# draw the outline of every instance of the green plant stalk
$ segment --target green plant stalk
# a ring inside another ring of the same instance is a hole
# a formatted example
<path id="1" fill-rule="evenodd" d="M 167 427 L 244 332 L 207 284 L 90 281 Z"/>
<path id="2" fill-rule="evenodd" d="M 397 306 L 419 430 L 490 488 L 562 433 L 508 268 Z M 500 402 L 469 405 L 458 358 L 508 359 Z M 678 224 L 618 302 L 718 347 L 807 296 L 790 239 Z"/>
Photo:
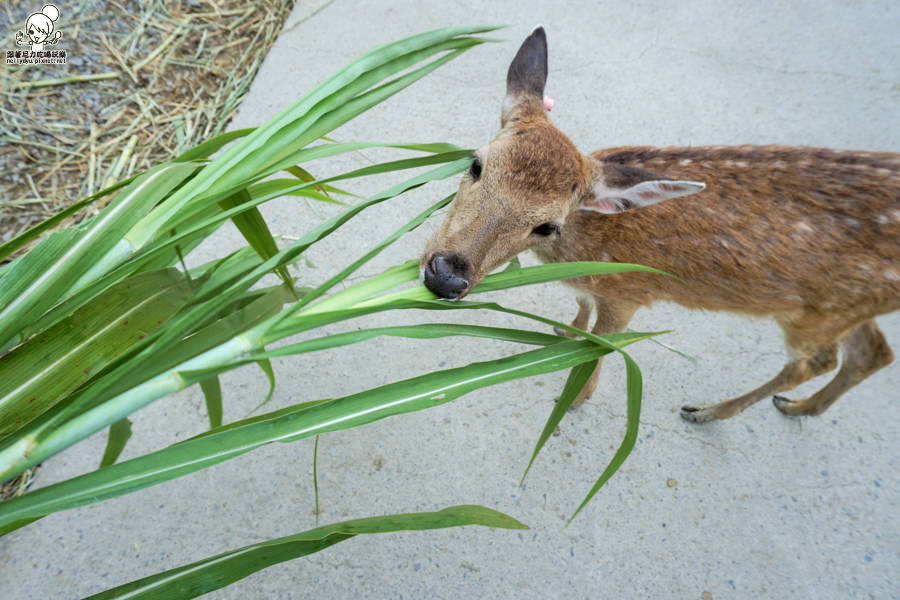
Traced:
<path id="1" fill-rule="evenodd" d="M 299 318 L 313 315 L 336 311 L 361 304 L 376 306 L 384 303 L 370 303 L 364 301 L 376 294 L 393 289 L 400 285 L 415 280 L 418 276 L 418 262 L 415 258 L 391 268 L 376 276 L 358 283 L 296 313 L 294 317 Z M 428 296 L 421 299 L 434 299 L 434 294 L 430 292 Z M 401 295 L 402 299 L 407 299 Z"/>

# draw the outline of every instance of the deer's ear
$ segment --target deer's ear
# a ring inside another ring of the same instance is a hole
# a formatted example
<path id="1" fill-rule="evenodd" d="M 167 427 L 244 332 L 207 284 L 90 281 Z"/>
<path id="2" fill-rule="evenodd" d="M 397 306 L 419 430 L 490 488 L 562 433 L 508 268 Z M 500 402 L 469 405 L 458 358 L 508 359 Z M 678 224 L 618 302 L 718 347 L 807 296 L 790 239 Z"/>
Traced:
<path id="1" fill-rule="evenodd" d="M 614 177 L 602 177 L 594 181 L 592 193 L 582 198 L 578 208 L 608 214 L 623 212 L 647 206 L 673 198 L 694 194 L 703 190 L 707 186 L 701 182 L 667 179 L 639 169 L 616 165 L 618 171 Z M 623 181 L 623 177 L 633 180 L 629 182 Z"/>
<path id="2" fill-rule="evenodd" d="M 524 104 L 531 104 L 536 101 L 543 112 L 543 94 L 546 83 L 548 70 L 546 33 L 542 27 L 537 27 L 524 41 L 520 47 L 508 70 L 506 95 L 503 107 L 502 122 L 506 122 L 513 112 Z"/>

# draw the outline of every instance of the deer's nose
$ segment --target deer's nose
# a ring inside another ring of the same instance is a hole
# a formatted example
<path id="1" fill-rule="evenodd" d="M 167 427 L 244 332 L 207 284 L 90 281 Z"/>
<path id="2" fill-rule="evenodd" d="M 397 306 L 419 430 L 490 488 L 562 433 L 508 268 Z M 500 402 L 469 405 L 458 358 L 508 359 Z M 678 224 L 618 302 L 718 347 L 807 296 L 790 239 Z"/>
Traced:
<path id="1" fill-rule="evenodd" d="M 427 288 L 443 298 L 456 299 L 469 288 L 470 268 L 467 261 L 458 254 L 444 254 L 438 253 L 433 256 L 431 262 L 424 268 L 424 282 Z"/>

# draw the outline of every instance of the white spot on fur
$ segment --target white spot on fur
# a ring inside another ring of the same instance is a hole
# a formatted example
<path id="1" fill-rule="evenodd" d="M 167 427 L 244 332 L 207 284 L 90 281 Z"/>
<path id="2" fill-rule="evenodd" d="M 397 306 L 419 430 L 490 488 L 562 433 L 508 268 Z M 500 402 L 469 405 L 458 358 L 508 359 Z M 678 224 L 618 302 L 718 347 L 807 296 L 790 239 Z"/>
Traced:
<path id="1" fill-rule="evenodd" d="M 859 227 L 860 225 L 860 221 L 854 218 L 850 217 L 845 217 L 844 220 L 846 224 L 852 227 Z"/>
<path id="2" fill-rule="evenodd" d="M 691 164 L 693 160 L 689 159 L 682 159 L 679 164 L 682 166 L 687 166 Z"/>
<path id="3" fill-rule="evenodd" d="M 878 223 L 883 225 L 888 223 L 889 221 L 888 217 L 885 215 L 879 215 L 877 218 Z"/>
<path id="4" fill-rule="evenodd" d="M 884 270 L 884 274 L 889 280 L 894 281 L 900 281 L 900 274 L 898 274 L 895 270 L 891 269 Z"/>
<path id="5" fill-rule="evenodd" d="M 791 301 L 801 302 L 804 300 L 801 296 L 794 294 L 786 296 L 788 297 L 786 298 Z"/>
<path id="6" fill-rule="evenodd" d="M 885 168 L 878 168 L 877 170 L 876 168 L 876 173 L 880 175 L 889 175 L 893 172 L 889 169 Z"/>
<path id="7" fill-rule="evenodd" d="M 784 168 L 787 166 L 785 162 L 786 161 L 779 160 L 775 162 L 773 166 L 776 168 Z"/>
<path id="8" fill-rule="evenodd" d="M 891 211 L 892 216 L 895 221 L 900 221 L 900 210 L 895 209 Z"/>
<path id="9" fill-rule="evenodd" d="M 799 231 L 806 233 L 811 233 L 815 230 L 807 223 L 802 221 L 795 224 L 794 227 Z"/>
<path id="10" fill-rule="evenodd" d="M 731 236 L 725 235 L 720 234 L 715 236 L 719 244 L 724 248 L 730 248 L 735 241 Z M 701 240 L 697 240 L 698 242 Z"/>
<path id="11" fill-rule="evenodd" d="M 747 167 L 748 165 L 749 164 L 745 161 L 736 161 L 735 164 L 736 166 L 741 167 Z"/>

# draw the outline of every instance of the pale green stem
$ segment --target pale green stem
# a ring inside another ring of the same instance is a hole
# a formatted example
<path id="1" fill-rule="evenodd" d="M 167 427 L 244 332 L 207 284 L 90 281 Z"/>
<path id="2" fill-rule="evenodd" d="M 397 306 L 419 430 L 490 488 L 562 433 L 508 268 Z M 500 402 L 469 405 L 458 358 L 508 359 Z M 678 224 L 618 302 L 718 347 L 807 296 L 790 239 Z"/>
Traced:
<path id="1" fill-rule="evenodd" d="M 418 276 L 418 266 L 413 260 L 405 264 L 391 268 L 376 276 L 356 284 L 296 313 L 297 317 L 317 314 L 371 304 L 367 299 L 374 295 L 394 288 L 407 282 L 415 280 Z M 381 303 L 375 302 L 376 305 Z M 402 290 L 399 294 L 403 294 Z"/>
<path id="2" fill-rule="evenodd" d="M 187 385 L 179 372 L 205 369 L 218 366 L 242 358 L 257 348 L 266 330 L 271 327 L 274 319 L 270 319 L 232 339 L 195 357 L 68 421 L 42 438 L 40 429 L 31 432 L 13 445 L 0 452 L 0 481 L 37 464 L 92 434 L 117 421 L 159 398 L 181 390 Z"/>
<path id="3" fill-rule="evenodd" d="M 117 266 L 123 263 L 132 256 L 136 249 L 125 237 L 118 241 L 114 247 L 110 249 L 104 257 L 93 265 L 85 274 L 78 279 L 75 283 L 63 296 L 61 300 L 67 299 L 95 282 L 108 272 Z"/>

